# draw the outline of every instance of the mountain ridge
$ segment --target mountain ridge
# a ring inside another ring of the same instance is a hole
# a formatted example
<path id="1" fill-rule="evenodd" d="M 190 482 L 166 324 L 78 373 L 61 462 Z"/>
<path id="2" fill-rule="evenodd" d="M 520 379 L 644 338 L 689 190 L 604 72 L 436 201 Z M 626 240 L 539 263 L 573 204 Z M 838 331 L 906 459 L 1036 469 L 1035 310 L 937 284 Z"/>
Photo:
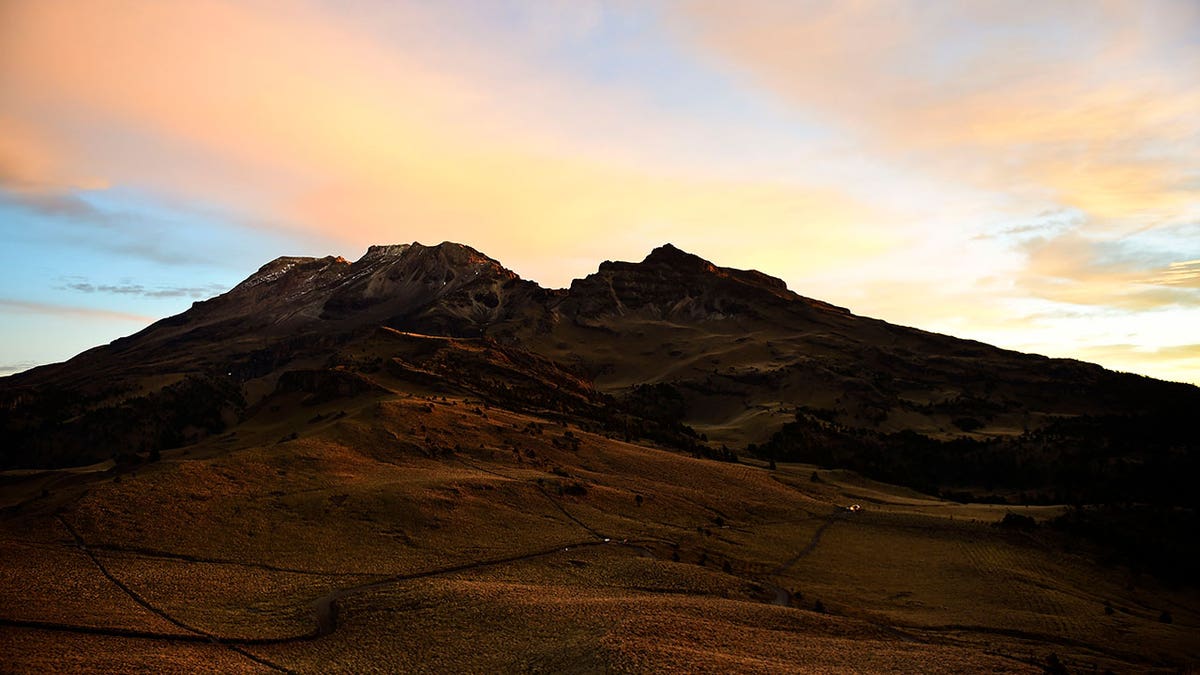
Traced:
<path id="1" fill-rule="evenodd" d="M 665 413 L 646 423 L 693 451 L 726 454 L 759 446 L 782 452 L 810 452 L 793 439 L 776 438 L 803 423 L 806 435 L 833 443 L 819 423 L 842 429 L 838 442 L 879 452 L 869 434 L 915 433 L 931 441 L 1003 442 L 1081 416 L 1146 415 L 1200 401 L 1200 389 L 1106 370 L 1095 364 L 1022 353 L 856 315 L 847 309 L 796 294 L 782 281 L 758 271 L 721 267 L 669 244 L 655 248 L 640 262 L 606 261 L 565 289 L 545 289 L 470 246 L 449 242 L 428 246 L 417 243 L 371 246 L 360 258 L 283 256 L 269 262 L 228 291 L 130 335 L 66 361 L 0 379 L 3 428 L 17 441 L 2 459 L 6 466 L 77 464 L 135 448 L 165 447 L 226 427 L 274 394 L 285 372 L 349 369 L 374 382 L 389 372 L 407 382 L 425 369 L 388 355 L 394 341 L 380 339 L 376 329 L 495 343 L 504 347 L 481 362 L 463 342 L 437 358 L 481 366 L 489 357 L 525 363 L 541 372 L 518 377 L 546 381 L 541 359 L 585 379 L 625 415 L 625 404 Z M 470 367 L 442 365 L 429 372 L 453 373 L 456 388 L 471 377 Z M 388 368 L 371 372 L 358 352 L 369 352 Z M 202 400 L 195 423 L 187 421 L 186 402 Z M 495 377 L 519 376 L 504 365 Z M 501 390 L 480 380 L 481 390 Z"/>

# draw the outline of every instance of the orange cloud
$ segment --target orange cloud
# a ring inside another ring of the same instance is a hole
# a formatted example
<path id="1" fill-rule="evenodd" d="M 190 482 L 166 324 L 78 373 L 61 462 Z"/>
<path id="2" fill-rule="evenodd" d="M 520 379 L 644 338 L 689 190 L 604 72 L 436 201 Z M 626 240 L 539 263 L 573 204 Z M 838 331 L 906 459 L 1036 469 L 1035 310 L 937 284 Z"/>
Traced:
<path id="1" fill-rule="evenodd" d="M 1114 369 L 1141 373 L 1170 380 L 1200 384 L 1200 344 L 1189 344 L 1173 345 L 1149 349 L 1137 345 L 1123 344 L 1113 344 L 1083 347 L 1081 357 L 1102 362 Z"/>
<path id="2" fill-rule="evenodd" d="M 1187 252 L 1139 247 L 1137 238 L 1114 242 L 1087 238 L 1076 229 L 1051 238 L 1035 238 L 1023 244 L 1029 261 L 1017 279 L 1023 288 L 1037 297 L 1072 304 L 1117 307 L 1129 310 L 1146 310 L 1175 305 L 1200 307 L 1200 264 L 1195 260 L 1172 260 Z M 1197 228 L 1185 226 L 1178 229 L 1176 238 L 1187 241 L 1194 237 Z"/>
<path id="3" fill-rule="evenodd" d="M 22 193 L 33 193 L 63 188 L 96 189 L 105 187 L 104 181 L 82 175 L 64 159 L 56 149 L 54 142 L 46 138 L 35 128 L 13 117 L 0 114 L 0 185 L 9 190 Z"/>
<path id="4" fill-rule="evenodd" d="M 205 1 L 179 3 L 121 0 L 83 4 L 42 0 L 9 4 L 5 34 L 0 61 L 0 87 L 17 93 L 8 106 L 28 124 L 42 123 L 70 164 L 112 181 L 202 200 L 218 198 L 237 209 L 329 235 L 356 247 L 379 241 L 466 240 L 520 269 L 526 264 L 546 283 L 562 284 L 584 271 L 557 264 L 587 251 L 594 257 L 632 257 L 667 239 L 698 249 L 723 247 L 733 227 L 757 249 L 791 247 L 787 268 L 799 271 L 862 259 L 894 243 L 884 211 L 824 184 L 729 178 L 703 168 L 633 161 L 627 153 L 596 150 L 596 142 L 567 140 L 541 127 L 540 107 L 596 114 L 570 102 L 573 92 L 532 86 L 538 75 L 500 68 L 511 80 L 484 83 L 428 66 L 417 47 L 381 44 L 357 28 L 302 3 Z M 390 8 L 402 14 L 414 41 L 428 27 L 420 9 Z M 544 96 L 514 106 L 506 95 Z M 104 135 L 122 137 L 120 148 L 105 147 Z M 13 165 L 30 167 L 33 160 L 17 155 Z M 60 111 L 85 111 L 76 119 Z"/>
<path id="5" fill-rule="evenodd" d="M 1200 213 L 1195 159 L 1200 153 L 1200 50 L 1175 48 L 1200 21 L 1200 9 L 1192 3 L 1051 3 L 1040 6 L 967 2 L 936 5 L 916 2 L 782 3 L 752 0 L 738 3 L 686 2 L 679 5 L 686 33 L 704 49 L 801 108 L 859 138 L 867 153 L 877 149 L 914 168 L 1019 196 L 1024 203 L 1041 200 L 1081 209 L 1097 222 L 1116 219 L 1183 219 Z"/>

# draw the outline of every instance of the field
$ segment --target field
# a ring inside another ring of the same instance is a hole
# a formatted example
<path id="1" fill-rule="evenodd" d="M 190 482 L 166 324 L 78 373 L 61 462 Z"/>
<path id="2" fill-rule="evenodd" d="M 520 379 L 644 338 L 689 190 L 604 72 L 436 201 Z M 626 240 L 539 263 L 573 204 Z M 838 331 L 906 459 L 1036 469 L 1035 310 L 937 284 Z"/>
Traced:
<path id="1" fill-rule="evenodd" d="M 191 672 L 202 670 L 262 672 L 595 672 L 1039 672 L 1056 662 L 1072 671 L 1165 672 L 1195 666 L 1200 647 L 1200 596 L 1194 590 L 1168 589 L 1118 566 L 1100 566 L 1092 552 L 1043 527 L 1021 532 L 994 526 L 1010 509 L 1044 522 L 1063 508 L 955 504 L 845 473 L 796 464 L 724 463 L 617 440 L 556 419 L 497 409 L 472 398 L 370 393 L 311 406 L 276 401 L 227 433 L 137 466 L 5 475 L 0 530 L 0 647 L 7 672 Z"/>

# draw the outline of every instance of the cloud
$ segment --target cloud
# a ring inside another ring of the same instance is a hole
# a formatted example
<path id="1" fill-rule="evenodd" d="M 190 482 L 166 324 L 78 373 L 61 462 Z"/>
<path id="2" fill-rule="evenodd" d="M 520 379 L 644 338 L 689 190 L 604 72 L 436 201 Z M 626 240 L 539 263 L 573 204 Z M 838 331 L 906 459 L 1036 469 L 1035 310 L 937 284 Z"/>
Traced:
<path id="1" fill-rule="evenodd" d="M 359 248 L 371 243 L 452 238 L 468 242 L 551 284 L 561 284 L 585 270 L 565 269 L 561 262 L 602 247 L 604 257 L 640 254 L 668 238 L 696 248 L 727 239 L 733 227 L 763 250 L 802 240 L 790 265 L 819 267 L 869 256 L 894 239 L 885 226 L 887 208 L 816 178 L 734 177 L 717 162 L 687 164 L 667 154 L 702 144 L 717 147 L 714 129 L 698 130 L 689 120 L 659 116 L 608 88 L 580 84 L 469 42 L 472 12 L 442 14 L 421 4 L 373 6 L 376 21 L 392 30 L 386 43 L 352 12 L 336 16 L 321 4 L 204 0 L 182 3 L 117 0 L 84 4 L 39 0 L 9 3 L 0 54 L 0 79 L 9 112 L 53 142 L 45 153 L 107 181 L 189 201 L 219 200 L 229 213 L 281 223 Z M 730 130 L 726 152 L 747 152 L 743 131 Z M 575 30 L 587 32 L 597 19 L 584 11 Z M 71 186 L 67 175 L 52 175 L 38 183 Z"/>
<path id="2" fill-rule="evenodd" d="M 1154 277 L 1144 280 L 1144 283 L 1149 283 L 1167 286 L 1178 286 L 1192 288 L 1200 288 L 1200 259 L 1179 261 L 1169 263 L 1165 269 L 1159 271 Z"/>
<path id="3" fill-rule="evenodd" d="M 9 375 L 27 370 L 40 365 L 39 363 L 30 361 L 19 362 L 6 364 L 0 364 L 0 376 Z"/>
<path id="4" fill-rule="evenodd" d="M 978 241 L 997 240 L 1005 242 L 1022 242 L 1036 236 L 1047 237 L 1059 234 L 1066 231 L 1077 229 L 1087 224 L 1088 218 L 1076 211 L 1060 209 L 1041 213 L 1030 219 L 1021 219 L 1021 224 L 1003 224 L 972 236 L 972 240 Z"/>
<path id="5" fill-rule="evenodd" d="M 46 303 L 25 301 L 7 298 L 0 298 L 0 310 L 74 317 L 126 321 L 148 325 L 157 319 L 152 317 L 123 312 L 100 309 L 88 307 L 66 306 Z"/>
<path id="6" fill-rule="evenodd" d="M 59 150 L 58 145 L 45 130 L 28 120 L 24 120 L 0 108 L 0 186 L 14 193 L 36 193 L 48 190 L 75 189 L 99 189 L 105 187 L 104 181 L 81 173 Z M 14 29 L 10 23 L 6 28 L 0 28 L 0 41 L 5 40 Z M 0 7 L 0 24 L 7 18 Z M 4 48 L 0 45 L 0 58 L 4 57 Z"/>
<path id="7" fill-rule="evenodd" d="M 1098 345 L 1086 348 L 1090 352 L 1100 353 L 1107 352 L 1116 352 L 1125 354 L 1136 353 L 1140 358 L 1154 360 L 1178 360 L 1183 359 L 1200 361 L 1200 344 L 1193 343 L 1167 346 L 1154 349 L 1146 349 L 1137 345 L 1124 344 Z"/>
<path id="8" fill-rule="evenodd" d="M 171 298 L 180 297 L 205 298 L 213 296 L 228 290 L 224 286 L 217 284 L 212 284 L 196 287 L 161 287 L 149 289 L 140 284 L 95 284 L 88 282 L 75 281 L 66 284 L 64 288 L 85 293 L 94 293 L 141 296 L 151 298 Z"/>
<path id="9" fill-rule="evenodd" d="M 1076 229 L 1055 236 L 1034 238 L 1020 244 L 1028 260 L 1018 279 L 1018 285 L 1035 296 L 1070 304 L 1106 306 L 1138 311 L 1168 306 L 1200 306 L 1200 261 L 1187 258 L 1196 251 L 1180 250 L 1178 242 L 1200 242 L 1200 224 L 1188 224 L 1116 240 L 1092 239 Z"/>
<path id="10" fill-rule="evenodd" d="M 1081 351 L 1081 358 L 1103 362 L 1111 368 L 1133 372 L 1146 373 L 1169 380 L 1188 382 L 1200 386 L 1200 344 L 1190 343 L 1151 348 L 1130 344 L 1106 344 L 1085 346 Z"/>
<path id="11" fill-rule="evenodd" d="M 243 269 L 262 262 L 262 256 L 276 254 L 279 246 L 286 246 L 289 252 L 298 247 L 313 253 L 329 251 L 330 242 L 285 229 L 266 219 L 257 219 L 252 223 L 210 206 L 173 200 L 113 188 L 109 190 L 76 192 L 36 191 L 19 192 L 0 190 L 0 208 L 7 212 L 0 230 L 12 240 L 48 247 L 58 252 L 72 250 L 137 258 L 151 264 L 177 268 L 181 266 L 201 266 Z M 261 253 L 266 243 L 270 252 Z"/>
<path id="12" fill-rule="evenodd" d="M 48 217 L 69 221 L 84 222 L 93 225 L 111 226 L 113 220 L 110 216 L 89 203 L 77 194 L 73 193 L 32 191 L 24 193 L 10 190 L 7 195 L 0 194 L 0 203 L 8 203 Z"/>
<path id="13" fill-rule="evenodd" d="M 712 58 L 751 77 L 791 104 L 860 139 L 861 146 L 886 152 L 897 162 L 990 189 L 1082 210 L 1096 222 L 1174 218 L 1197 210 L 1197 157 L 1200 153 L 1200 52 L 1194 39 L 1194 27 L 1200 24 L 1200 6 L 1184 2 L 935 3 L 898 1 L 862 3 L 748 1 L 736 3 L 705 1 L 678 3 L 683 33 Z"/>

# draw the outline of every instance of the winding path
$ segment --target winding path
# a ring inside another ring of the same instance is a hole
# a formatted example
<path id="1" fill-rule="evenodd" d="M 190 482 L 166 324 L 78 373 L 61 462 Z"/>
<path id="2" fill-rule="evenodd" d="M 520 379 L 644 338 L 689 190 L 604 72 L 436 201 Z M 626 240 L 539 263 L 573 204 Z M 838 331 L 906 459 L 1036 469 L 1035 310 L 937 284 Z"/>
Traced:
<path id="1" fill-rule="evenodd" d="M 337 601 L 352 595 L 382 588 L 405 581 L 432 577 L 533 559 L 557 554 L 569 549 L 609 545 L 641 548 L 635 543 L 622 544 L 613 542 L 587 540 L 566 543 L 534 552 L 468 563 L 419 572 L 396 575 L 375 581 L 348 587 L 336 589 L 314 601 L 312 605 L 317 613 L 317 627 L 314 632 L 301 638 L 285 638 L 275 642 L 284 642 L 313 639 L 331 634 L 336 630 L 338 613 Z"/>
<path id="2" fill-rule="evenodd" d="M 583 522 L 565 509 L 542 485 L 531 483 L 550 503 L 568 519 L 589 533 L 598 540 L 607 541 L 609 538 Z M 477 465 L 460 457 L 453 457 L 454 460 L 474 470 L 509 480 L 516 481 L 520 480 L 496 471 L 490 470 Z"/>
<path id="3" fill-rule="evenodd" d="M 335 633 L 339 623 L 339 602 L 348 597 L 412 580 L 434 577 L 555 555 L 569 549 L 602 546 L 619 546 L 634 549 L 640 556 L 658 558 L 646 544 L 661 543 L 657 540 L 643 539 L 615 541 L 580 520 L 571 513 L 542 486 L 534 484 L 540 493 L 569 520 L 589 534 L 591 539 L 566 542 L 537 551 L 382 577 L 365 573 L 328 573 L 232 560 L 212 559 L 125 546 L 89 546 L 77 530 L 61 515 L 56 517 L 72 538 L 76 547 L 85 554 L 106 578 L 136 603 L 184 632 L 172 633 L 0 618 L 0 625 L 46 630 L 174 642 L 206 643 L 225 648 L 274 671 L 290 673 L 295 671 L 248 651 L 245 646 L 283 644 L 314 640 Z M 96 550 L 110 550 L 201 563 L 226 564 L 259 568 L 270 571 L 327 576 L 377 576 L 370 581 L 337 588 L 311 602 L 316 616 L 316 625 L 312 631 L 299 635 L 274 638 L 230 638 L 220 636 L 187 623 L 151 603 L 113 574 L 96 554 Z M 794 556 L 770 572 L 767 576 L 778 576 L 815 549 L 825 531 L 846 514 L 842 510 L 830 515 L 814 533 L 809 543 Z M 759 582 L 774 594 L 773 605 L 790 606 L 791 594 L 780 586 L 765 580 Z M 461 458 L 454 458 L 470 469 L 510 480 L 518 479 L 480 466 Z"/>
<path id="4" fill-rule="evenodd" d="M 269 668 L 281 672 L 295 672 L 246 650 L 243 646 L 283 644 L 314 640 L 332 634 L 338 627 L 338 601 L 352 595 L 382 588 L 405 581 L 432 577 L 550 556 L 572 549 L 601 546 L 617 546 L 631 548 L 646 556 L 650 550 L 642 544 L 653 543 L 649 540 L 630 540 L 618 543 L 603 538 L 566 542 L 537 551 L 448 566 L 424 571 L 394 575 L 355 585 L 335 589 L 310 603 L 317 615 L 316 627 L 311 631 L 301 635 L 273 638 L 231 638 L 219 636 L 184 622 L 151 603 L 112 573 L 72 525 L 60 515 L 59 521 L 73 538 L 75 546 L 84 553 L 106 578 L 141 607 L 186 632 L 171 633 L 26 620 L 0 618 L 0 625 L 36 629 L 163 641 L 206 643 L 224 647 Z M 214 562 L 196 558 L 196 562 Z"/>
<path id="5" fill-rule="evenodd" d="M 278 672 L 292 673 L 296 672 L 250 652 L 242 647 L 220 638 L 202 629 L 189 625 L 150 603 L 133 589 L 116 577 L 103 563 L 92 549 L 88 547 L 80 534 L 65 518 L 60 515 L 56 517 L 72 537 L 76 546 L 88 557 L 104 576 L 135 602 L 157 616 L 195 636 L 192 641 L 206 641 L 218 646 L 222 646 L 251 660 Z M 171 639 L 181 639 L 179 635 Z"/>
<path id="6" fill-rule="evenodd" d="M 825 522 L 817 528 L 808 544 L 791 558 L 769 572 L 769 576 L 777 576 L 792 567 L 800 560 L 813 552 L 818 545 L 824 533 L 837 521 L 842 519 L 848 512 L 839 509 L 826 518 Z"/>

